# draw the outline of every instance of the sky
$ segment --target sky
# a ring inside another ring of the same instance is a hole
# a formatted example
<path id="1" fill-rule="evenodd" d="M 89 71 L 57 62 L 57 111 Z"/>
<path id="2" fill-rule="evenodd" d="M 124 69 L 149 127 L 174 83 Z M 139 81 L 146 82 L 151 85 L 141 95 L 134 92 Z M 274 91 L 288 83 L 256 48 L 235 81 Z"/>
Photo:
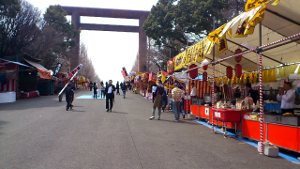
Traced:
<path id="1" fill-rule="evenodd" d="M 118 81 L 122 81 L 123 77 L 121 73 L 122 67 L 125 67 L 128 73 L 131 69 L 138 53 L 138 33 L 113 32 L 101 31 L 94 31 L 82 30 L 80 36 L 80 40 L 87 46 L 88 55 L 91 59 L 95 68 L 96 72 L 102 81 L 107 81 L 112 78 L 114 84 Z M 82 7 L 104 8 L 111 9 L 123 9 L 134 10 L 151 11 L 152 6 L 156 4 L 158 0 L 83 0 L 35 0 L 26 0 L 34 6 L 39 8 L 43 14 L 50 5 L 54 5 Z M 85 17 L 81 17 L 81 23 L 109 24 L 116 25 L 129 25 L 138 26 L 140 21 L 136 20 L 124 19 L 107 18 Z M 68 17 L 69 20 L 72 17 Z"/>

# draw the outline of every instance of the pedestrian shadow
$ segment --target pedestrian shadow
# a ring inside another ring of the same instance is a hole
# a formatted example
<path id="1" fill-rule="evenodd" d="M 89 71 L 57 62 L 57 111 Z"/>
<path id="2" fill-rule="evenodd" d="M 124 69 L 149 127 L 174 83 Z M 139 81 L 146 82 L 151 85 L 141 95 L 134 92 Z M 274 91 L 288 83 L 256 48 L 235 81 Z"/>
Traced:
<path id="1" fill-rule="evenodd" d="M 0 120 L 0 135 L 2 135 L 4 134 L 1 132 L 4 124 L 5 125 L 10 122 Z"/>
<path id="2" fill-rule="evenodd" d="M 168 122 L 175 123 L 179 123 L 193 125 L 199 125 L 199 124 L 192 121 L 185 119 L 187 120 L 180 120 L 177 122 L 173 121 L 175 120 L 160 119 L 160 121 Z"/>
<path id="3" fill-rule="evenodd" d="M 121 112 L 113 111 L 111 112 L 110 113 L 125 114 L 129 114 L 125 112 Z"/>
<path id="4" fill-rule="evenodd" d="M 72 112 L 85 112 L 87 111 L 77 110 L 72 109 L 72 110 L 69 111 Z M 75 107 L 75 106 L 74 105 L 74 107 Z"/>

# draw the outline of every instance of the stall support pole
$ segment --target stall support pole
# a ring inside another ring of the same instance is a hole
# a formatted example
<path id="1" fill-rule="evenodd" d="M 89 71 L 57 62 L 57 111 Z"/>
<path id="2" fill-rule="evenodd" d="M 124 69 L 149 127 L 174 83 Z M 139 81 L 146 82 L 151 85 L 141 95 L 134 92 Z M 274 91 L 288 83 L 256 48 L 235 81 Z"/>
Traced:
<path id="1" fill-rule="evenodd" d="M 260 153 L 262 154 L 264 153 L 263 140 L 263 101 L 262 84 L 262 54 L 260 50 L 259 53 L 259 85 L 260 101 L 260 140 L 261 148 Z"/>
<path id="2" fill-rule="evenodd" d="M 215 67 L 214 63 L 212 67 L 213 69 L 213 73 L 212 71 L 213 76 L 212 91 L 212 108 L 214 108 L 214 101 L 215 103 L 214 93 L 215 79 Z M 212 116 L 212 132 L 214 132 L 214 121 L 213 114 L 212 114 L 211 118 Z M 212 110 L 211 113 L 214 113 L 213 112 Z"/>
<path id="3" fill-rule="evenodd" d="M 258 51 L 259 53 L 259 82 L 260 98 L 260 143 L 261 145 L 260 154 L 262 154 L 264 153 L 263 140 L 263 101 L 262 84 L 262 49 Z M 262 24 L 263 23 L 259 22 L 259 45 L 262 46 Z"/>

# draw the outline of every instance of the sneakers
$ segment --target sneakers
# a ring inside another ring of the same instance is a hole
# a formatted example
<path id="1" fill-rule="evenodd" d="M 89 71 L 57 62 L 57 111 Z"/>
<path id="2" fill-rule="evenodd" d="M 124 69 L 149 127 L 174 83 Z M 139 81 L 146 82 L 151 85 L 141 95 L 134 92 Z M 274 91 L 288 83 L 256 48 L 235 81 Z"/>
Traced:
<path id="1" fill-rule="evenodd" d="M 179 121 L 175 119 L 174 122 L 178 122 Z"/>
<path id="2" fill-rule="evenodd" d="M 111 108 L 110 111 L 111 112 L 112 112 Z"/>
<path id="3" fill-rule="evenodd" d="M 110 110 L 108 109 L 105 111 L 108 112 Z"/>
<path id="4" fill-rule="evenodd" d="M 160 117 L 158 117 L 157 120 L 160 120 Z"/>
<path id="5" fill-rule="evenodd" d="M 151 120 L 155 119 L 155 116 L 152 116 L 148 119 Z"/>

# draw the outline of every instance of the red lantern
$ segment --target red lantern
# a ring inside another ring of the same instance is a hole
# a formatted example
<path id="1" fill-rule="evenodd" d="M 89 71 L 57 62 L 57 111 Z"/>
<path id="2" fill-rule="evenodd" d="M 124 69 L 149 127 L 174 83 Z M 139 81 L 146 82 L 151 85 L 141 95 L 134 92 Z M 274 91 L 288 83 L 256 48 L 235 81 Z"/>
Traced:
<path id="1" fill-rule="evenodd" d="M 190 77 L 193 79 L 195 79 L 198 75 L 198 69 L 193 69 L 195 70 L 191 70 L 189 73 Z M 189 69 L 192 69 L 197 67 L 197 65 L 193 64 L 189 66 Z"/>
<path id="2" fill-rule="evenodd" d="M 207 72 L 203 72 L 202 77 L 204 82 L 208 81 L 207 80 Z"/>
<path id="3" fill-rule="evenodd" d="M 238 64 L 235 66 L 236 77 L 240 78 L 242 74 L 242 66 Z"/>
<path id="4" fill-rule="evenodd" d="M 208 66 L 208 65 L 202 67 L 204 68 L 202 69 L 207 70 Z"/>
<path id="5" fill-rule="evenodd" d="M 240 56 L 237 56 L 234 58 L 236 62 L 238 62 L 239 63 L 242 59 L 242 55 L 238 55 Z M 238 54 L 243 52 L 242 51 L 241 49 L 236 49 L 234 54 Z"/>
<path id="6" fill-rule="evenodd" d="M 231 77 L 232 79 L 233 71 L 232 67 L 228 67 L 226 68 L 227 76 L 230 80 Z"/>

